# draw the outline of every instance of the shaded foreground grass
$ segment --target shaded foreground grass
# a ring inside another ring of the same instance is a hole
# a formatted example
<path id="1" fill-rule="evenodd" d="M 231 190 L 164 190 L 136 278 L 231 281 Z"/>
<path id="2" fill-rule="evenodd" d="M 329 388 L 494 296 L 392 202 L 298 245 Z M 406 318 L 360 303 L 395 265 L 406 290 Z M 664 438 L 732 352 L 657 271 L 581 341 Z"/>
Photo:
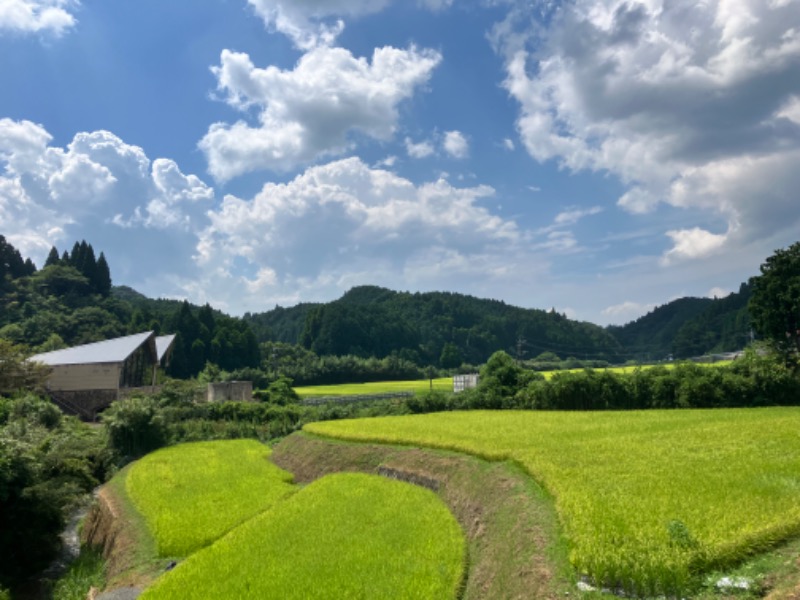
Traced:
<path id="1" fill-rule="evenodd" d="M 600 583 L 642 595 L 683 594 L 697 585 L 701 573 L 730 564 L 800 533 L 800 408 L 772 408 L 768 409 L 567 413 L 474 411 L 306 424 L 305 431 L 342 439 L 407 444 L 456 450 L 495 460 L 515 460 L 554 495 L 575 568 Z"/>
<path id="2" fill-rule="evenodd" d="M 281 599 L 420 598 L 451 600 L 456 597 L 465 565 L 464 537 L 456 521 L 438 497 L 429 490 L 380 477 L 350 473 L 328 476 L 308 486 L 290 498 L 235 529 L 211 546 L 195 554 L 174 570 L 165 574 L 143 595 L 142 599 L 241 598 Z"/>
<path id="3" fill-rule="evenodd" d="M 125 481 L 126 491 L 136 508 L 143 516 L 157 544 L 157 551 L 160 556 L 187 556 L 196 550 L 209 544 L 234 527 L 261 512 L 295 491 L 290 474 L 280 469 L 268 460 L 270 449 L 255 440 L 230 440 L 211 442 L 197 442 L 162 449 L 144 457 L 131 466 Z"/>

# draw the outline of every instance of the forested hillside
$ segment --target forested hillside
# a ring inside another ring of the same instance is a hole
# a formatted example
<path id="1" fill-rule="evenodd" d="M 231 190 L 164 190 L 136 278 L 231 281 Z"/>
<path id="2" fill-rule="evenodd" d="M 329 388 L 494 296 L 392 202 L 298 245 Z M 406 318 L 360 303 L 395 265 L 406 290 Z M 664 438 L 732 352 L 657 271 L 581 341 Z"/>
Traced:
<path id="1" fill-rule="evenodd" d="M 613 363 L 684 358 L 706 353 L 741 349 L 749 341 L 748 286 L 743 284 L 739 292 L 722 299 L 690 298 L 677 299 L 626 325 L 604 329 L 590 323 L 573 321 L 558 312 L 514 307 L 503 302 L 444 292 L 408 293 L 372 286 L 356 287 L 330 303 L 309 303 L 233 318 L 207 306 L 199 307 L 180 300 L 151 299 L 126 286 L 111 286 L 111 270 L 102 252 L 96 257 L 93 247 L 84 241 L 75 243 L 71 251 L 51 250 L 43 269 L 38 269 L 0 235 L 0 338 L 29 347 L 32 351 L 41 352 L 149 330 L 177 334 L 170 374 L 182 378 L 197 375 L 209 362 L 229 372 L 247 368 L 260 368 L 272 378 L 284 373 L 304 381 L 341 380 L 365 369 L 358 361 L 389 359 L 393 362 L 366 371 L 408 377 L 428 366 L 446 369 L 483 364 L 494 351 L 503 350 L 518 359 L 601 361 Z M 323 359 L 347 356 L 347 368 Z"/>
<path id="2" fill-rule="evenodd" d="M 385 357 L 393 354 L 420 365 L 429 364 L 449 368 L 465 363 L 481 364 L 496 350 L 504 350 L 519 358 L 532 358 L 548 350 L 561 357 L 618 361 L 624 356 L 623 348 L 613 336 L 596 325 L 571 320 L 554 311 L 518 308 L 496 300 L 480 299 L 462 294 L 441 292 L 421 293 L 398 292 L 374 286 L 355 287 L 338 300 L 324 304 L 308 304 L 289 309 L 278 308 L 263 314 L 244 316 L 256 331 L 260 341 L 272 339 L 288 343 L 298 343 L 319 355 L 345 355 Z"/>
<path id="3" fill-rule="evenodd" d="M 626 350 L 630 357 L 639 360 L 662 360 L 670 356 L 676 359 L 688 358 L 708 353 L 733 351 L 742 349 L 750 340 L 750 319 L 747 308 L 751 290 L 749 286 L 743 283 L 738 292 L 720 299 L 698 298 L 683 298 L 675 300 L 657 308 L 642 317 L 623 326 L 609 326 L 608 330 Z"/>
<path id="4" fill-rule="evenodd" d="M 170 373 L 175 377 L 195 376 L 209 361 L 229 370 L 260 366 L 260 354 L 257 341 L 248 325 L 240 319 L 229 317 L 206 306 L 198 307 L 177 300 L 151 300 L 129 288 L 113 288 L 110 269 L 102 251 L 96 259 L 93 247 L 84 241 L 75 244 L 71 252 L 51 249 L 44 267 L 39 270 L 30 259 L 23 259 L 19 252 L 0 235 L 0 338 L 26 346 L 35 352 L 44 352 L 150 330 L 160 333 L 177 333 Z"/>

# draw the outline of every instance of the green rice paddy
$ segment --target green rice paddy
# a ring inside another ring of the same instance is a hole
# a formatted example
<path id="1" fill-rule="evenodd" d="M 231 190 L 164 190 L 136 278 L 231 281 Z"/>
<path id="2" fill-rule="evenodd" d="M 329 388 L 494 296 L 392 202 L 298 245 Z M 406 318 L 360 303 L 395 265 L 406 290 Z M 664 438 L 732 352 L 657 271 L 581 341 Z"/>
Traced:
<path id="1" fill-rule="evenodd" d="M 764 409 L 604 412 L 581 413 L 561 412 L 476 411 L 314 423 L 304 426 L 307 432 L 341 439 L 406 444 L 454 450 L 496 460 L 514 460 L 551 491 L 571 549 L 570 558 L 575 568 L 598 583 L 641 595 L 683 594 L 692 589 L 702 572 L 730 565 L 800 533 L 800 408 L 770 408 Z"/>
<path id="2" fill-rule="evenodd" d="M 431 380 L 423 380 L 374 382 L 347 384 L 305 386 L 295 387 L 294 391 L 301 397 L 338 396 L 361 395 L 370 395 L 395 392 L 411 392 L 417 394 L 423 394 L 429 392 L 431 388 Z M 433 379 L 433 390 L 449 392 L 453 392 L 453 381 L 451 377 Z"/>
<path id="3" fill-rule="evenodd" d="M 376 476 L 348 473 L 327 476 L 309 485 L 298 493 L 232 531 L 217 542 L 195 554 L 174 570 L 165 574 L 142 596 L 142 600 L 251 598 L 284 600 L 301 599 L 410 599 L 453 600 L 457 595 L 465 566 L 465 540 L 457 522 L 440 499 L 430 490 Z"/>
<path id="4" fill-rule="evenodd" d="M 186 556 L 217 539 L 234 527 L 262 512 L 295 491 L 291 475 L 268 460 L 270 449 L 255 440 L 231 440 L 212 442 L 199 442 L 166 448 L 147 455 L 132 465 L 125 482 L 126 491 L 136 508 L 144 517 L 150 531 L 156 540 L 158 553 L 162 556 Z"/>

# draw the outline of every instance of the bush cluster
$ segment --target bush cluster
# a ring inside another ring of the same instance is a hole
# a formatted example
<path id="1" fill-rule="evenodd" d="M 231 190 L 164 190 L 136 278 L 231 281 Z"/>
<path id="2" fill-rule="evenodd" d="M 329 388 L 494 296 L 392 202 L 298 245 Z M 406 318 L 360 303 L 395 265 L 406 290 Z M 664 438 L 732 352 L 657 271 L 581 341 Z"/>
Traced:
<path id="1" fill-rule="evenodd" d="M 750 407 L 772 405 L 793 405 L 800 402 L 800 381 L 787 369 L 774 359 L 751 354 L 728 366 L 712 368 L 691 363 L 679 364 L 673 368 L 659 367 L 636 370 L 630 373 L 619 374 L 608 371 L 586 371 L 555 374 L 549 381 L 535 382 L 517 391 L 511 404 L 518 408 L 553 410 L 614 410 L 641 409 Z"/>
<path id="2" fill-rule="evenodd" d="M 568 371 L 556 373 L 548 380 L 519 366 L 506 353 L 500 352 L 494 355 L 482 370 L 479 386 L 456 395 L 436 393 L 407 400 L 410 413 L 421 413 L 452 410 L 493 409 L 566 410 L 621 410 L 644 409 L 750 407 L 800 404 L 800 380 L 777 358 L 750 352 L 730 365 L 713 367 L 690 363 L 637 369 L 627 373 L 599 370 Z"/>
<path id="3" fill-rule="evenodd" d="M 113 462 L 102 431 L 88 428 L 72 417 L 66 417 L 50 402 L 32 395 L 26 395 L 15 398 L 0 398 L 0 557 L 0 599 L 3 586 L 12 588 L 39 571 L 52 559 L 60 544 L 58 535 L 64 524 L 65 514 L 92 489 L 104 481 L 113 468 Z"/>

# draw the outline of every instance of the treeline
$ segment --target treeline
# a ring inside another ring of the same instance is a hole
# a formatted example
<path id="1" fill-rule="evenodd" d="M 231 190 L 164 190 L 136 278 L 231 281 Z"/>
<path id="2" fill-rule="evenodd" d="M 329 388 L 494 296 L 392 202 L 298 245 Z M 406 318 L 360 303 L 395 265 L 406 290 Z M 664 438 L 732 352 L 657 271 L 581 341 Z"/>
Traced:
<path id="1" fill-rule="evenodd" d="M 96 260 L 92 244 L 77 241 L 68 253 L 53 247 L 41 271 L 0 236 L 0 338 L 27 345 L 33 352 L 42 352 L 149 330 L 177 334 L 169 375 L 180 378 L 195 377 L 209 362 L 230 373 L 249 369 L 252 377 L 259 380 L 288 376 L 299 385 L 420 378 L 429 367 L 449 373 L 483 363 L 500 349 L 532 369 L 543 370 L 677 359 L 743 348 L 751 337 L 747 310 L 750 288 L 744 284 L 738 292 L 720 300 L 688 298 L 673 301 L 622 327 L 601 328 L 589 323 L 573 321 L 555 311 L 516 308 L 501 302 L 452 293 L 405 293 L 372 286 L 355 287 L 335 302 L 297 305 L 235 319 L 207 306 L 200 307 L 176 300 L 150 299 L 127 287 L 111 287 L 111 271 L 102 251 Z"/>
<path id="2" fill-rule="evenodd" d="M 455 395 L 417 399 L 411 407 L 416 413 L 444 410 L 495 409 L 549 410 L 621 410 L 699 408 L 725 408 L 800 405 L 800 379 L 779 357 L 748 351 L 743 357 L 726 366 L 705 366 L 692 363 L 680 363 L 670 367 L 659 366 L 638 368 L 628 373 L 589 369 L 556 373 L 549 379 L 521 367 L 508 355 L 501 352 L 493 355 L 482 369 L 478 387 Z"/>
<path id="3" fill-rule="evenodd" d="M 209 361 L 229 370 L 260 366 L 260 350 L 256 339 L 249 326 L 242 320 L 224 315 L 208 306 L 194 307 L 187 302 L 148 299 L 128 288 L 122 288 L 117 295 L 112 287 L 111 272 L 103 251 L 97 258 L 93 247 L 85 241 L 76 242 L 71 251 L 60 254 L 53 246 L 43 268 L 39 271 L 30 259 L 23 259 L 15 248 L 0 235 L 0 338 L 27 347 L 32 352 L 44 352 L 150 330 L 158 334 L 177 333 L 168 375 L 180 378 L 194 377 Z"/>
<path id="4" fill-rule="evenodd" d="M 624 349 L 610 333 L 593 324 L 574 321 L 557 312 L 514 307 L 500 301 L 480 299 L 462 294 L 438 292 L 424 293 L 397 292 L 374 286 L 352 288 L 338 300 L 323 304 L 309 304 L 287 309 L 279 307 L 263 314 L 247 314 L 243 317 L 253 328 L 260 342 L 275 341 L 300 345 L 320 356 L 339 355 L 382 358 L 394 355 L 417 365 L 454 368 L 464 363 L 483 364 L 494 351 L 503 350 L 519 359 L 531 358 L 545 351 L 553 352 L 560 358 L 592 359 L 619 362 L 624 356 Z"/>
<path id="5" fill-rule="evenodd" d="M 352 355 L 334 356 L 321 356 L 299 345 L 276 342 L 266 342 L 261 345 L 262 362 L 261 369 L 263 379 L 270 381 L 282 376 L 287 377 L 293 381 L 295 385 L 318 385 L 344 383 L 361 383 L 377 381 L 406 380 L 414 380 L 426 377 L 427 370 L 395 354 L 380 359 L 372 357 L 366 358 Z M 478 367 L 466 367 L 471 371 Z"/>
<path id="6" fill-rule="evenodd" d="M 615 337 L 624 348 L 630 359 L 646 362 L 664 360 L 670 358 L 679 360 L 714 353 L 730 352 L 743 349 L 751 340 L 751 329 L 750 316 L 747 308 L 751 293 L 750 285 L 744 282 L 738 291 L 723 298 L 681 298 L 670 302 L 623 326 L 610 326 L 606 329 Z"/>
<path id="7" fill-rule="evenodd" d="M 75 242 L 71 253 L 66 251 L 60 256 L 56 247 L 52 247 L 46 260 L 44 268 L 73 268 L 85 278 L 90 292 L 106 297 L 111 293 L 111 278 L 109 266 L 102 251 L 97 259 L 93 247 L 84 240 L 79 243 Z"/>

